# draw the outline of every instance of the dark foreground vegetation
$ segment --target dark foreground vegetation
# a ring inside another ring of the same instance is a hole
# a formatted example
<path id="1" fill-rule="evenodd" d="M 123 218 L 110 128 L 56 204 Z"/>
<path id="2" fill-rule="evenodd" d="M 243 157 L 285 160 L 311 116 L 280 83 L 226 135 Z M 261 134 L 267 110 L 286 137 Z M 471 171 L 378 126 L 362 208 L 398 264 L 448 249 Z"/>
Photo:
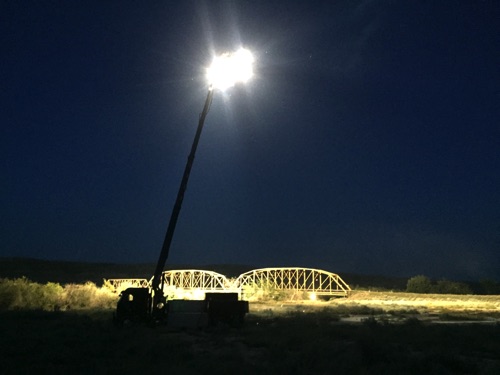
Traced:
<path id="1" fill-rule="evenodd" d="M 238 330 L 227 327 L 217 327 L 207 331 L 173 332 L 164 327 L 131 326 L 118 329 L 111 324 L 111 310 L 89 310 L 76 312 L 15 311 L 0 312 L 0 358 L 3 374 L 132 374 L 155 373 L 200 374 L 418 374 L 500 374 L 500 325 L 459 325 L 426 324 L 412 318 L 397 324 L 383 323 L 369 317 L 357 324 L 339 323 L 339 316 L 329 310 L 303 313 L 299 311 L 278 315 L 268 312 L 250 314 L 244 327 Z"/>

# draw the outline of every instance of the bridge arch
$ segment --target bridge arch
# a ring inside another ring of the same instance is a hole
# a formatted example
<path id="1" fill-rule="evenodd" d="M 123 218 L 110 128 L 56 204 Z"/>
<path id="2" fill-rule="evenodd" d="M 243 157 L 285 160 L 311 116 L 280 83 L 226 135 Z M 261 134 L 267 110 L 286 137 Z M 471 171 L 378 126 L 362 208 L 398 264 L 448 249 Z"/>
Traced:
<path id="1" fill-rule="evenodd" d="M 193 299 L 197 300 L 204 299 L 206 293 L 219 293 L 236 292 L 241 296 L 240 289 L 234 288 L 225 275 L 212 271 L 193 269 L 184 269 L 182 270 L 170 270 L 162 272 L 162 280 L 163 290 L 169 299 Z"/>
<path id="2" fill-rule="evenodd" d="M 104 279 L 104 286 L 113 292 L 118 293 L 126 289 L 131 287 L 140 288 L 149 288 L 150 284 L 149 280 L 136 278 L 134 279 Z"/>
<path id="3" fill-rule="evenodd" d="M 198 289 L 214 291 L 221 291 L 226 289 L 230 284 L 225 275 L 212 271 L 193 269 L 182 270 L 170 270 L 162 272 L 162 281 L 165 286 L 173 286 L 187 290 L 194 289 Z"/>
<path id="4" fill-rule="evenodd" d="M 245 287 L 260 288 L 272 288 L 276 290 L 284 290 L 313 293 L 319 296 L 348 296 L 351 291 L 351 289 L 339 275 L 323 270 L 309 268 L 289 267 L 280 267 L 276 268 L 265 268 L 252 270 L 242 274 L 238 277 L 235 283 L 239 288 L 245 289 Z"/>

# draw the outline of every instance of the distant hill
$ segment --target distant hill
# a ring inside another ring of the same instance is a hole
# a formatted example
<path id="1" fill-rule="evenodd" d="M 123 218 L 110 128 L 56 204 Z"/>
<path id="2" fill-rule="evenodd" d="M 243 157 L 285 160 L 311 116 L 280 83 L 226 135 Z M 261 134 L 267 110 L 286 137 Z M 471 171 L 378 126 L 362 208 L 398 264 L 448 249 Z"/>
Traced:
<path id="1" fill-rule="evenodd" d="M 153 265 L 143 264 L 123 264 L 101 263 L 91 263 L 60 261 L 45 260 L 25 258 L 0 258 L 0 278 L 18 278 L 24 276 L 33 281 L 41 283 L 51 282 L 55 282 L 63 284 L 74 283 L 83 283 L 87 281 L 93 282 L 99 285 L 102 284 L 104 278 L 150 278 L 153 269 Z"/>
<path id="2" fill-rule="evenodd" d="M 93 263 L 62 261 L 46 260 L 28 258 L 6 257 L 0 257 L 0 278 L 12 278 L 26 277 L 32 281 L 41 283 L 52 282 L 56 282 L 61 284 L 76 283 L 82 283 L 90 281 L 98 285 L 102 285 L 104 279 L 137 278 L 150 279 L 153 275 L 156 265 L 151 263 L 133 264 L 99 263 Z M 254 268 L 250 266 L 238 265 L 223 265 L 169 265 L 164 269 L 201 269 L 214 271 L 222 274 L 228 277 L 235 277 Z"/>
<path id="3" fill-rule="evenodd" d="M 346 273 L 339 273 L 339 276 L 353 289 L 357 289 L 361 288 L 365 289 L 382 290 L 387 290 L 402 291 L 406 290 L 408 278 L 398 277 L 385 276 L 381 275 L 365 275 Z"/>
<path id="4" fill-rule="evenodd" d="M 151 279 L 156 265 L 150 263 L 136 264 L 92 263 L 45 260 L 26 258 L 0 258 L 0 278 L 12 278 L 26 277 L 32 281 L 41 283 L 54 282 L 62 284 L 92 282 L 98 285 L 102 285 L 104 279 L 135 278 Z M 398 277 L 350 274 L 346 273 L 340 273 L 336 270 L 330 270 L 338 275 L 353 288 L 364 288 L 398 290 L 405 290 L 407 279 Z M 259 267 L 245 265 L 215 264 L 213 265 L 168 265 L 165 269 L 199 269 L 208 270 L 220 273 L 228 277 L 236 277 L 243 273 Z"/>

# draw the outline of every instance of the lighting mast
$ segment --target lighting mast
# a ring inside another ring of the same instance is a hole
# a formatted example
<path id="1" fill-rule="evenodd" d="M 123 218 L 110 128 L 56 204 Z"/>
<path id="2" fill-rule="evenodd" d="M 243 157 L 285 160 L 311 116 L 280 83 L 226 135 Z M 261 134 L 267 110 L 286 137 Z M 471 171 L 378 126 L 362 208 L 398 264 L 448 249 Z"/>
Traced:
<path id="1" fill-rule="evenodd" d="M 212 64 L 207 70 L 207 78 L 209 85 L 208 91 L 204 106 L 199 118 L 198 126 L 195 135 L 194 139 L 177 195 L 176 200 L 170 218 L 162 248 L 157 263 L 152 282 L 153 300 L 153 310 L 162 309 L 165 298 L 163 294 L 162 276 L 165 264 L 168 257 L 171 244 L 187 186 L 196 151 L 207 114 L 210 108 L 213 99 L 214 89 L 225 90 L 238 82 L 246 82 L 252 77 L 253 73 L 252 64 L 254 60 L 251 52 L 245 49 L 241 49 L 233 53 L 226 53 L 214 58 Z"/>

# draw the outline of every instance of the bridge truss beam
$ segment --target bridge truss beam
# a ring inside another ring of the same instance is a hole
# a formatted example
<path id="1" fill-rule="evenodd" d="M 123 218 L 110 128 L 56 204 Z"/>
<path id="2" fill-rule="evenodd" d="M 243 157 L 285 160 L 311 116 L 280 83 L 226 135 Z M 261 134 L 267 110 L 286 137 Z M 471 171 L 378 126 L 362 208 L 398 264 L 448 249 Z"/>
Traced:
<path id="1" fill-rule="evenodd" d="M 254 289 L 267 289 L 313 293 L 318 296 L 348 296 L 352 290 L 339 275 L 327 271 L 316 269 L 292 267 L 282 268 L 265 268 L 252 270 L 242 274 L 236 279 L 231 281 L 224 275 L 211 271 L 191 269 L 187 270 L 169 270 L 162 273 L 162 282 L 164 286 L 164 291 L 169 295 L 179 297 L 182 291 L 192 294 L 184 295 L 184 298 L 194 296 L 198 297 L 207 292 L 236 292 L 240 293 L 248 287 Z M 151 287 L 151 280 L 141 279 L 109 279 L 105 282 L 113 287 L 114 291 L 120 292 L 128 287 Z"/>
<path id="2" fill-rule="evenodd" d="M 277 290 L 286 290 L 300 292 L 298 291 L 313 293 L 317 295 L 346 296 L 351 292 L 351 288 L 341 279 L 339 275 L 323 270 L 306 268 L 283 268 L 266 268 L 253 270 L 240 275 L 237 280 L 237 285 L 243 288 L 247 286 L 254 288 L 271 288 Z"/>

